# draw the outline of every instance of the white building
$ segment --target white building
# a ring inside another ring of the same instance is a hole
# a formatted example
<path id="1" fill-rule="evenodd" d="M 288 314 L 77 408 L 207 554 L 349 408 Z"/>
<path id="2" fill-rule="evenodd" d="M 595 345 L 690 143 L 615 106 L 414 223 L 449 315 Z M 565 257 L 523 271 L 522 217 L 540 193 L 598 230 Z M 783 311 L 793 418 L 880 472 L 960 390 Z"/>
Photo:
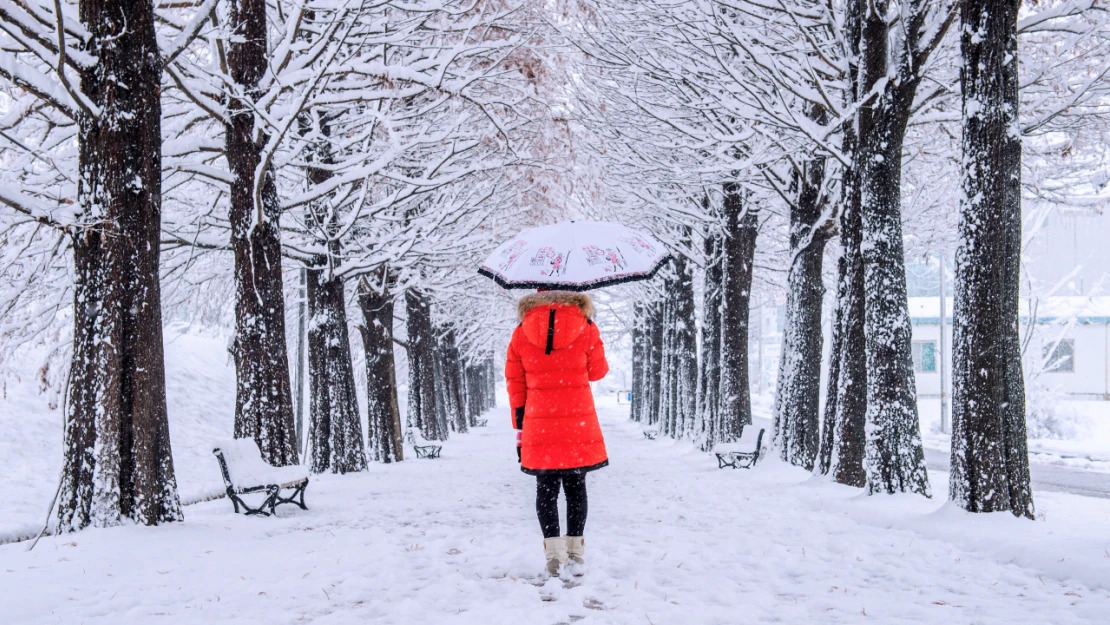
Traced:
<path id="1" fill-rule="evenodd" d="M 1110 296 L 1090 297 L 1069 296 L 1022 303 L 1021 318 L 1024 347 L 1024 367 L 1027 383 L 1034 378 L 1043 384 L 1079 399 L 1110 400 Z M 909 307 L 912 325 L 914 367 L 918 394 L 922 396 L 940 396 L 940 350 L 939 297 L 909 297 Z M 952 343 L 952 297 L 946 303 L 945 345 L 951 355 Z M 946 377 L 950 388 L 951 376 L 950 365 Z M 1033 330 L 1028 332 L 1031 322 Z"/>

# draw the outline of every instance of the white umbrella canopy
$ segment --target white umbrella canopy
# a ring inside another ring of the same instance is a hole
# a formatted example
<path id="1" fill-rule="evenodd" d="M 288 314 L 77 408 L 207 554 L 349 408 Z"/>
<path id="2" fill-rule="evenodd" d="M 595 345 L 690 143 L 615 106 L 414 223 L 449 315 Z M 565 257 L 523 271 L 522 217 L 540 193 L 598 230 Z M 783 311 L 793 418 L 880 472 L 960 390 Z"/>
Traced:
<path id="1" fill-rule="evenodd" d="M 504 288 L 539 288 L 581 291 L 628 282 L 650 279 L 671 257 L 661 243 L 650 236 L 617 223 L 581 221 L 571 221 L 524 230 L 501 245 L 488 257 L 479 269 L 479 273 L 493 279 Z"/>

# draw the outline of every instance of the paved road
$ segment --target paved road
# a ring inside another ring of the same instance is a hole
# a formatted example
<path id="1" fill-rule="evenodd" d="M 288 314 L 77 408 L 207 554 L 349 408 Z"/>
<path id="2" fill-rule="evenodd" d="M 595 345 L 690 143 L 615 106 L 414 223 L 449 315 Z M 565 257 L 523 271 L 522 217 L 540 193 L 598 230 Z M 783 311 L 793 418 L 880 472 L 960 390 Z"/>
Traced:
<path id="1" fill-rule="evenodd" d="M 1030 467 L 1034 488 L 1050 491 L 1063 492 L 1085 496 L 1110 499 L 1110 473 L 1102 473 L 1033 462 Z M 926 461 L 928 469 L 949 472 L 949 453 L 934 449 L 925 449 Z"/>

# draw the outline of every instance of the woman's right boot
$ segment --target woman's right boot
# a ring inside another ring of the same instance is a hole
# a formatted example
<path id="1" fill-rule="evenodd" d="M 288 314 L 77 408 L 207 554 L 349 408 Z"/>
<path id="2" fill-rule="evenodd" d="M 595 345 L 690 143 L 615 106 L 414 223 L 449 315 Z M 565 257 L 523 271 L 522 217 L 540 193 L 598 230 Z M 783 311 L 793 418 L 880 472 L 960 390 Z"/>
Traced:
<path id="1" fill-rule="evenodd" d="M 546 572 L 551 576 L 558 576 L 561 568 L 567 561 L 567 543 L 564 537 L 544 538 L 544 549 L 546 560 Z"/>
<path id="2" fill-rule="evenodd" d="M 568 556 L 568 564 L 567 569 L 572 575 L 577 577 L 584 575 L 586 571 L 586 567 L 584 559 L 584 537 L 578 536 L 566 536 L 566 541 Z"/>

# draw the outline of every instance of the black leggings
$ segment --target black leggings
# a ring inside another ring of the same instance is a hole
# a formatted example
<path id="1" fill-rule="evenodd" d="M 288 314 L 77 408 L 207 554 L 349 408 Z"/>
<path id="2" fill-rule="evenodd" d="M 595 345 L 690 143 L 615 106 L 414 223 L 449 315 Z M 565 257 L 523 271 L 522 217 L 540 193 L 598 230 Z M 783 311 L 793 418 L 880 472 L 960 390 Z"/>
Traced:
<path id="1" fill-rule="evenodd" d="M 558 505 L 558 499 L 560 491 L 560 483 L 565 488 L 567 503 L 568 536 L 583 536 L 587 515 L 587 503 L 586 474 L 553 475 L 537 475 L 537 488 L 536 509 L 544 538 L 560 537 L 560 523 Z"/>

